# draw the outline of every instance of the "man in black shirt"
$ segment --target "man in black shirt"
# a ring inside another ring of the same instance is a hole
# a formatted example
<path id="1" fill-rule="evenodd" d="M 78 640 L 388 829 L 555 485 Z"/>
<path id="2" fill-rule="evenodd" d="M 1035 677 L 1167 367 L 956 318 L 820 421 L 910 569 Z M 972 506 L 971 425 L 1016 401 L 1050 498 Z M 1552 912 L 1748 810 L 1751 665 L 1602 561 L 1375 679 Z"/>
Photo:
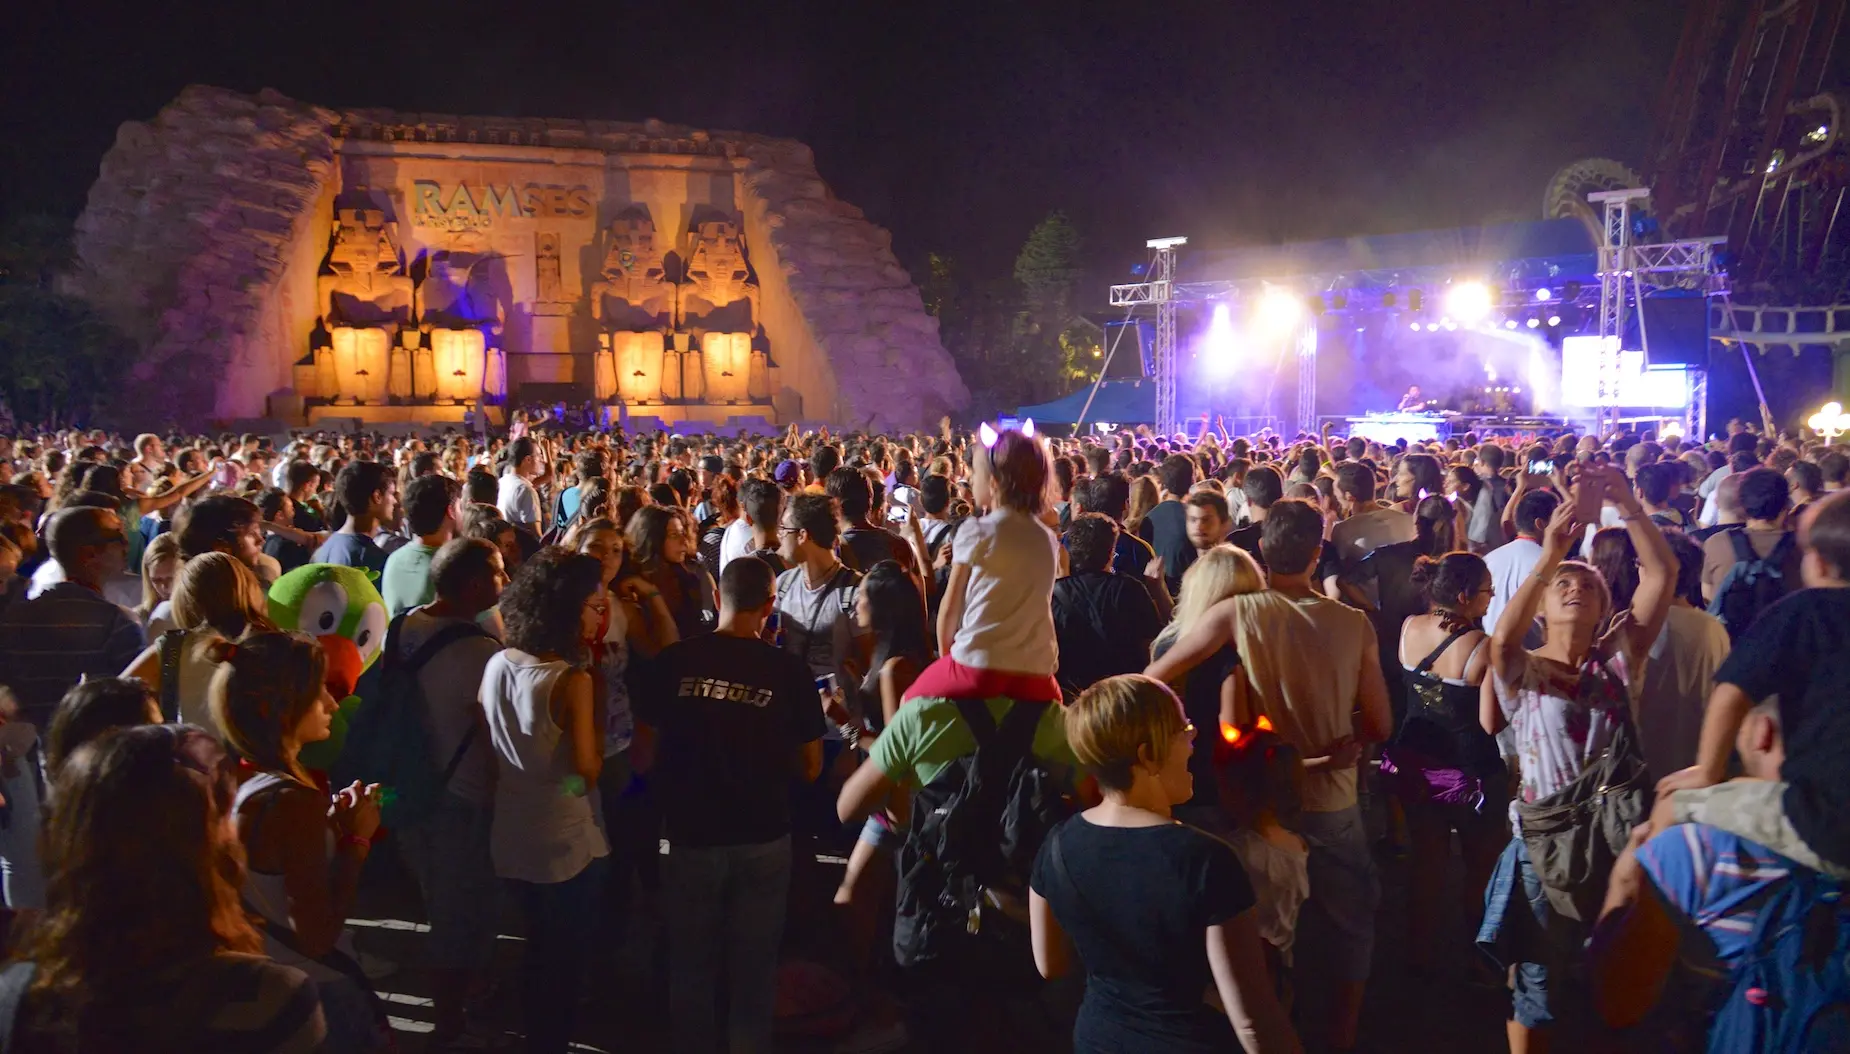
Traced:
<path id="1" fill-rule="evenodd" d="M 1231 532 L 1226 540 L 1255 558 L 1263 570 L 1265 566 L 1260 547 L 1260 541 L 1267 511 L 1283 497 L 1283 481 L 1278 472 L 1269 466 L 1259 465 L 1249 469 L 1241 485 L 1250 523 Z"/>
<path id="2" fill-rule="evenodd" d="M 1173 608 L 1172 593 L 1165 586 L 1160 570 L 1152 572 L 1151 565 L 1158 559 L 1152 547 L 1133 532 L 1124 529 L 1123 519 L 1128 505 L 1129 482 L 1121 472 L 1113 471 L 1077 485 L 1074 496 L 1074 515 L 1084 512 L 1098 513 L 1110 519 L 1119 529 L 1113 563 L 1110 569 L 1116 572 L 1141 577 L 1161 617 L 1167 620 Z"/>
<path id="3" fill-rule="evenodd" d="M 1072 573 L 1054 582 L 1052 608 L 1060 659 L 1057 675 L 1063 694 L 1069 699 L 1105 677 L 1141 671 L 1148 664 L 1151 644 L 1163 625 L 1141 579 L 1110 570 L 1119 530 L 1109 518 L 1096 513 L 1076 514 L 1065 536 Z"/>
<path id="4" fill-rule="evenodd" d="M 774 603 L 775 579 L 769 566 L 755 557 L 741 556 L 729 562 L 720 579 L 721 607 L 716 632 L 671 644 L 655 660 L 655 689 L 641 694 L 640 717 L 659 731 L 654 780 L 659 788 L 670 851 L 663 880 L 670 899 L 670 1015 L 677 1049 L 713 1050 L 723 1034 L 715 997 L 724 964 L 728 983 L 728 1022 L 722 1027 L 736 1048 L 770 1050 L 777 958 L 792 867 L 789 794 L 793 781 L 813 782 L 821 772 L 822 705 L 808 667 L 801 659 L 759 639 Z"/>
<path id="5" fill-rule="evenodd" d="M 1162 499 L 1145 517 L 1141 530 L 1143 537 L 1162 559 L 1165 583 L 1172 596 L 1179 590 L 1181 577 L 1195 557 L 1195 549 L 1188 539 L 1184 503 L 1196 479 L 1195 463 L 1185 455 L 1171 454 L 1163 459 L 1156 472 Z"/>

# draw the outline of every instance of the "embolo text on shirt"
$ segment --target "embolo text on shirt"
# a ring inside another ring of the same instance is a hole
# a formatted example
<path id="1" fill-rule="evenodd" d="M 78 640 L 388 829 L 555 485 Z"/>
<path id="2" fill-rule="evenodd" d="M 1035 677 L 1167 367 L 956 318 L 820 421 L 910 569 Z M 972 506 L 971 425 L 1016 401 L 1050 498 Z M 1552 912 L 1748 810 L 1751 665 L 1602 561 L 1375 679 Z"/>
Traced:
<path id="1" fill-rule="evenodd" d="M 761 709 L 770 703 L 774 694 L 771 689 L 759 688 L 715 678 L 687 677 L 680 681 L 678 695 L 682 698 L 704 698 L 745 703 Z"/>

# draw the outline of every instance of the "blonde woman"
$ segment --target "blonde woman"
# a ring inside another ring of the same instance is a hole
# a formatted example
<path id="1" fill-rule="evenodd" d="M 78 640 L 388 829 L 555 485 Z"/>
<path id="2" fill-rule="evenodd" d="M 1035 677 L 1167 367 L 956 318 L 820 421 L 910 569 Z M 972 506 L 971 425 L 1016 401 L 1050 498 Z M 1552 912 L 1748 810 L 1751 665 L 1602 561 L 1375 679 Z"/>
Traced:
<path id="1" fill-rule="evenodd" d="M 1048 835 L 1033 867 L 1029 908 L 1033 954 L 1041 975 L 1054 979 L 1083 965 L 1089 977 L 1072 1038 L 1075 1054 L 1144 1052 L 1299 1051 L 1301 1046 L 1273 989 L 1255 911 L 1256 897 L 1245 870 L 1228 843 L 1175 820 L 1173 807 L 1195 795 L 1190 766 L 1196 732 L 1168 687 L 1140 674 L 1104 679 L 1080 695 L 1064 714 L 1065 734 L 1080 764 L 1098 781 L 1102 802 L 1065 822 Z M 1211 1007 L 1202 996 L 1211 987 L 1224 1011 Z"/>
<path id="2" fill-rule="evenodd" d="M 134 614 L 152 639 L 173 626 L 170 601 L 182 560 L 177 535 L 169 532 L 155 537 L 144 549 L 141 562 L 142 600 Z"/>
<path id="3" fill-rule="evenodd" d="M 194 724 L 223 735 L 209 707 L 209 689 L 215 666 L 208 651 L 215 640 L 240 640 L 251 632 L 276 630 L 269 618 L 265 593 L 254 572 L 226 552 L 207 552 L 185 562 L 173 587 L 172 604 L 173 627 L 160 635 L 123 671 L 122 676 L 138 678 L 158 696 L 165 720 Z"/>
<path id="4" fill-rule="evenodd" d="M 1264 576 L 1251 554 L 1224 543 L 1202 553 L 1184 574 L 1173 619 L 1159 634 L 1153 647 L 1153 658 L 1160 658 L 1217 603 L 1231 596 L 1261 592 L 1266 588 Z M 1226 728 L 1244 728 L 1251 712 L 1247 697 L 1247 679 L 1238 653 L 1230 642 L 1201 665 L 1192 669 L 1184 680 L 1182 696 L 1186 714 L 1195 725 L 1217 736 Z M 1198 794 L 1179 808 L 1177 813 L 1188 822 L 1223 832 L 1230 826 L 1219 806 L 1211 751 L 1202 750 L 1190 762 Z"/>

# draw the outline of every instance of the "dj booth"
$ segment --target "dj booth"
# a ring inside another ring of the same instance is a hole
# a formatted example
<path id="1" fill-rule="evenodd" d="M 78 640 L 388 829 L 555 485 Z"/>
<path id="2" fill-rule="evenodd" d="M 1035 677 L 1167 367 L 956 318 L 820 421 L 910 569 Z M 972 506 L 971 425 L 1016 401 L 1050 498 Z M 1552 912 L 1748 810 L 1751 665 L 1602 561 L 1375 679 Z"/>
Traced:
<path id="1" fill-rule="evenodd" d="M 1483 436 L 1527 437 L 1546 431 L 1566 430 L 1573 425 L 1566 417 L 1465 414 L 1452 412 L 1382 412 L 1350 417 L 1325 418 L 1326 433 L 1347 426 L 1347 434 L 1385 444 L 1404 439 L 1409 442 L 1438 442 L 1473 430 Z"/>

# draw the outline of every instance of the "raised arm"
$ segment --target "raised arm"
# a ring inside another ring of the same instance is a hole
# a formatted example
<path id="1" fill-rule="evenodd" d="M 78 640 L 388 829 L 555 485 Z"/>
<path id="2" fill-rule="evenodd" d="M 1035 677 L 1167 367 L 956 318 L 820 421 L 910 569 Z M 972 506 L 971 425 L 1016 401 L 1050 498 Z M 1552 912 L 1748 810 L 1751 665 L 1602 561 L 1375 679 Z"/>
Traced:
<path id="1" fill-rule="evenodd" d="M 1513 538 L 1517 535 L 1516 511 L 1522 497 L 1529 488 L 1530 475 L 1527 469 L 1527 457 L 1525 456 L 1522 463 L 1517 466 L 1515 484 L 1501 516 L 1501 525 L 1504 538 Z"/>
<path id="2" fill-rule="evenodd" d="M 1147 676 L 1172 684 L 1232 641 L 1237 622 L 1237 602 L 1230 597 L 1215 604 L 1204 613 L 1195 627 L 1178 639 L 1162 658 L 1151 663 L 1145 670 Z"/>
<path id="3" fill-rule="evenodd" d="M 1647 655 L 1659 636 L 1675 594 L 1678 565 L 1660 528 L 1648 515 L 1617 469 L 1608 468 L 1603 471 L 1607 496 L 1621 511 L 1625 528 L 1637 552 L 1640 566 L 1640 579 L 1633 598 L 1627 645 L 1627 663 L 1640 661 Z"/>
<path id="4" fill-rule="evenodd" d="M 1574 501 L 1564 501 L 1557 507 L 1548 524 L 1540 560 L 1507 604 L 1494 632 L 1491 649 L 1492 666 L 1496 676 L 1507 681 L 1514 681 L 1527 657 L 1523 641 L 1541 606 L 1544 591 L 1570 548 L 1580 527 Z"/>

